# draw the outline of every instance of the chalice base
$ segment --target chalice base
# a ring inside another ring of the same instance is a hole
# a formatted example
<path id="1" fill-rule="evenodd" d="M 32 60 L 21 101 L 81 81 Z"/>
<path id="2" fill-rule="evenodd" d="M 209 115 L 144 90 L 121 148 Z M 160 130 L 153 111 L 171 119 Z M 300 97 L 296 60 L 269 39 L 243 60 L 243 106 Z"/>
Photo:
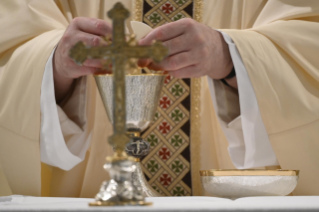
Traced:
<path id="1" fill-rule="evenodd" d="M 142 170 L 142 168 L 140 162 L 136 162 L 136 169 L 132 174 L 132 183 L 136 186 L 142 189 L 142 194 L 143 192 L 144 197 L 159 197 L 163 196 L 161 195 L 150 186 L 147 181 Z"/>

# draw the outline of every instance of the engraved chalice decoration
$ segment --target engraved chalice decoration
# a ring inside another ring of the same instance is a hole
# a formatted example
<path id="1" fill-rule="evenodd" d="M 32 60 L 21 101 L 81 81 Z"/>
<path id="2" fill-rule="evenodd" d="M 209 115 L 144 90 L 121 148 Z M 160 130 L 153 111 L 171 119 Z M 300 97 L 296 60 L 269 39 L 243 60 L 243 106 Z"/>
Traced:
<path id="1" fill-rule="evenodd" d="M 134 157 L 137 163 L 136 164 L 137 168 L 132 174 L 132 178 L 133 182 L 141 187 L 144 195 L 148 197 L 160 196 L 147 182 L 144 176 L 140 163 L 140 159 L 148 154 L 150 149 L 150 144 L 140 137 L 140 133 L 146 129 L 150 124 L 154 117 L 158 104 L 163 84 L 164 84 L 165 75 L 161 74 L 138 74 L 136 75 L 126 75 L 126 122 L 127 134 L 130 138 L 130 142 L 126 146 L 125 150 L 128 155 Z M 113 93 L 113 88 L 112 75 L 95 75 L 95 77 L 101 96 L 110 121 L 113 123 L 112 113 L 113 107 L 112 103 Z"/>
<path id="2" fill-rule="evenodd" d="M 124 22 L 129 16 L 129 12 L 125 9 L 121 3 L 116 3 L 112 10 L 108 11 L 108 16 L 113 20 L 113 27 L 112 44 L 108 46 L 90 47 L 85 46 L 82 42 L 77 43 L 70 51 L 70 56 L 76 63 L 81 64 L 88 58 L 111 60 L 113 74 L 98 74 L 94 76 L 109 119 L 113 123 L 114 133 L 109 139 L 109 143 L 113 146 L 115 152 L 113 156 L 108 158 L 104 167 L 110 174 L 111 180 L 103 182 L 100 191 L 96 196 L 96 202 L 89 204 L 93 206 L 126 205 L 149 205 L 144 200 L 144 196 L 160 196 L 147 184 L 138 160 L 149 153 L 149 144 L 140 137 L 140 133 L 148 126 L 153 119 L 158 103 L 165 76 L 162 74 L 149 74 L 125 75 L 128 61 L 133 58 L 150 58 L 159 63 L 167 54 L 167 50 L 159 41 L 150 46 L 133 46 L 126 42 Z"/>

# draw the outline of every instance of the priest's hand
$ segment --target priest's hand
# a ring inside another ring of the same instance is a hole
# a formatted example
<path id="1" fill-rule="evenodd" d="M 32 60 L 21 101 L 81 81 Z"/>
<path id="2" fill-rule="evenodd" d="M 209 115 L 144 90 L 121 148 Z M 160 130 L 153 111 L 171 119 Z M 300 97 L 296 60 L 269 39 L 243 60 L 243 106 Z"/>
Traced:
<path id="1" fill-rule="evenodd" d="M 96 46 L 103 43 L 103 39 L 99 36 L 104 36 L 112 31 L 111 25 L 105 21 L 98 19 L 82 17 L 74 18 L 66 30 L 57 47 L 54 54 L 53 65 L 54 81 L 56 102 L 58 103 L 64 99 L 71 90 L 71 86 L 73 82 L 76 78 L 94 73 L 102 68 L 102 64 L 100 60 L 87 59 L 82 66 L 77 65 L 69 56 L 69 52 L 70 48 L 76 44 L 77 42 L 81 41 L 90 46 Z"/>
<path id="2" fill-rule="evenodd" d="M 190 19 L 186 18 L 181 20 L 166 24 L 151 31 L 147 36 L 140 40 L 139 45 L 150 45 L 153 40 L 158 40 L 163 42 L 163 45 L 167 47 L 170 55 L 159 64 L 152 63 L 150 60 L 139 60 L 139 66 L 148 68 L 154 70 L 166 70 L 173 76 L 179 78 L 184 78 L 199 77 L 207 75 L 214 79 L 221 79 L 226 77 L 231 72 L 233 65 L 227 43 L 225 42 L 221 33 L 209 27 Z M 237 87 L 237 80 L 232 79 L 228 82 L 232 87 Z"/>

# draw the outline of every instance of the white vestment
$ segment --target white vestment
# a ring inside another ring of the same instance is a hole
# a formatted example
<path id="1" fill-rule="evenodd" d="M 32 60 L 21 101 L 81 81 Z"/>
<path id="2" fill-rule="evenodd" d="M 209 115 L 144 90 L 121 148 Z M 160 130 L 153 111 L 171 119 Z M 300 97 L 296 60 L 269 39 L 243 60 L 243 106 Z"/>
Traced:
<path id="1" fill-rule="evenodd" d="M 52 166 L 58 167 L 64 170 L 70 170 L 79 163 L 83 161 L 90 144 L 90 133 L 86 127 L 85 113 L 86 97 L 86 77 L 82 77 L 77 81 L 74 92 L 64 107 L 64 109 L 57 105 L 55 100 L 52 63 L 53 51 L 46 65 L 41 90 L 41 111 L 42 115 L 41 122 L 41 136 L 40 140 L 41 152 L 41 161 Z M 278 161 L 272 148 L 264 125 L 259 110 L 255 94 L 244 65 L 236 46 L 228 35 L 222 32 L 224 38 L 228 45 L 236 73 L 237 78 L 240 108 L 240 115 L 229 122 L 219 115 L 219 111 L 223 110 L 223 107 L 227 107 L 225 98 L 229 97 L 222 95 L 224 89 L 219 80 L 213 80 L 207 77 L 214 106 L 216 110 L 220 124 L 229 144 L 228 149 L 231 159 L 236 168 L 241 169 L 278 165 Z M 63 138 L 67 136 L 71 136 L 67 143 Z M 235 96 L 229 98 L 238 98 Z"/>

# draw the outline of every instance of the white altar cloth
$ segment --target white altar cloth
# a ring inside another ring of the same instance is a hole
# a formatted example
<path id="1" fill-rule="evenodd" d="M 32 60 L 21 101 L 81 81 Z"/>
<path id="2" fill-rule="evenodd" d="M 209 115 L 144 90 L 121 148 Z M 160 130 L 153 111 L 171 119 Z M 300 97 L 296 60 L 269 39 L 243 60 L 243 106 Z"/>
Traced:
<path id="1" fill-rule="evenodd" d="M 60 198 L 38 197 L 21 196 L 13 195 L 14 196 L 0 197 L 0 211 L 38 211 L 63 212 L 78 211 L 82 212 L 91 211 L 153 211 L 173 212 L 188 211 L 319 211 L 319 196 L 297 196 L 275 197 L 250 197 L 233 200 L 211 197 L 159 197 L 147 198 L 147 201 L 153 202 L 153 206 L 136 206 L 122 207 L 118 206 L 114 207 L 89 207 L 87 203 L 94 201 L 93 199 L 79 198 Z"/>

